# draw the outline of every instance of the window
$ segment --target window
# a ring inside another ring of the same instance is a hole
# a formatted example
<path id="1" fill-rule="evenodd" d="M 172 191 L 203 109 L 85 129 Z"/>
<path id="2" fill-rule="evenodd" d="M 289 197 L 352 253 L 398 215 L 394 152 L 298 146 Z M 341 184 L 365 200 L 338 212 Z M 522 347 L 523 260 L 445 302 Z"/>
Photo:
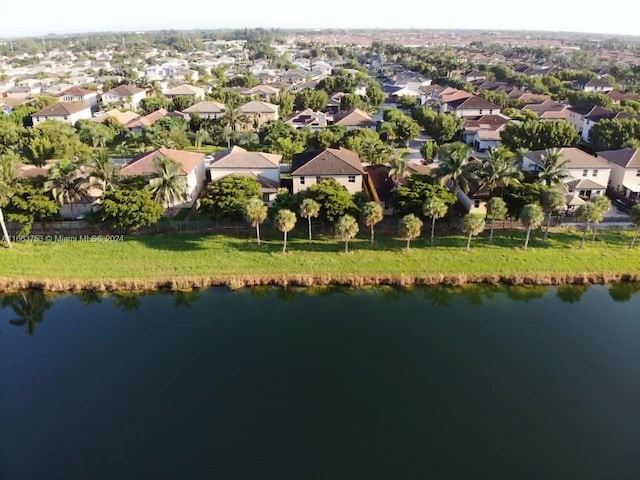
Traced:
<path id="1" fill-rule="evenodd" d="M 598 170 L 596 169 L 594 169 L 592 175 L 593 177 L 597 177 L 598 173 Z"/>
<path id="2" fill-rule="evenodd" d="M 639 168 L 636 172 L 636 176 L 639 177 L 640 177 L 640 170 Z"/>
<path id="3" fill-rule="evenodd" d="M 348 183 L 355 183 L 356 180 L 356 176 L 354 175 L 349 175 L 348 178 Z"/>
<path id="4" fill-rule="evenodd" d="M 263 200 L 266 204 L 267 203 L 270 201 L 270 194 L 268 193 L 264 193 L 263 196 Z"/>
<path id="5" fill-rule="evenodd" d="M 63 120 L 68 120 L 68 116 L 65 115 L 63 118 L 65 119 Z"/>
<path id="6" fill-rule="evenodd" d="M 474 208 L 476 208 L 476 209 L 480 207 L 480 200 L 476 200 L 478 199 L 474 200 Z"/>
<path id="7" fill-rule="evenodd" d="M 483 113 L 483 109 L 479 109 L 479 114 L 482 115 Z"/>
<path id="8" fill-rule="evenodd" d="M 300 180 L 300 184 L 303 185 L 305 184 L 305 177 L 303 176 L 301 176 L 299 180 Z"/>
<path id="9" fill-rule="evenodd" d="M 490 115 L 494 114 L 493 113 L 493 109 L 490 109 L 489 112 Z"/>
<path id="10" fill-rule="evenodd" d="M 582 176 L 585 177 L 589 176 L 588 175 L 588 170 L 586 169 L 584 170 L 583 171 Z"/>

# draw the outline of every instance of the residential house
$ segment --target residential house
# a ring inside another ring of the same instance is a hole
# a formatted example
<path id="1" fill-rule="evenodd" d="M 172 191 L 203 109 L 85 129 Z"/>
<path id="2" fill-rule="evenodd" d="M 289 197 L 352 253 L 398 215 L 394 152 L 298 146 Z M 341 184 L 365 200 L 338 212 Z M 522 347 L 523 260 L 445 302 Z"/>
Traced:
<path id="1" fill-rule="evenodd" d="M 144 130 L 157 122 L 165 118 L 185 118 L 185 115 L 179 112 L 169 112 L 165 109 L 162 108 L 145 116 L 141 116 L 127 123 L 126 126 L 129 130 L 138 133 L 143 133 Z"/>
<path id="2" fill-rule="evenodd" d="M 589 154 L 577 148 L 568 147 L 559 149 L 560 154 L 563 161 L 567 161 L 566 167 L 570 176 L 565 182 L 567 189 L 570 194 L 575 194 L 584 199 L 605 194 L 610 179 L 611 167 L 607 161 Z M 541 167 L 544 163 L 544 158 L 547 153 L 545 150 L 527 152 L 523 154 L 522 169 L 531 172 L 541 171 Z"/>
<path id="3" fill-rule="evenodd" d="M 383 215 L 393 215 L 393 210 L 391 200 L 394 189 L 396 186 L 393 180 L 389 174 L 391 169 L 389 166 L 382 164 L 369 165 L 364 167 L 363 186 L 364 191 L 371 201 L 375 202 L 383 208 Z"/>
<path id="4" fill-rule="evenodd" d="M 200 118 L 211 119 L 216 119 L 224 116 L 226 110 L 226 106 L 222 103 L 211 101 L 201 101 L 184 110 L 183 113 L 189 115 L 193 114 L 197 114 Z"/>
<path id="5" fill-rule="evenodd" d="M 85 119 L 91 119 L 92 115 L 90 105 L 82 103 L 58 103 L 52 106 L 47 107 L 35 113 L 31 116 L 34 127 L 35 126 L 48 120 L 54 120 L 63 122 L 74 126 L 78 120 Z"/>
<path id="6" fill-rule="evenodd" d="M 419 97 L 421 96 L 421 92 L 417 89 L 413 89 L 407 86 L 397 85 L 383 85 L 383 90 L 387 96 L 388 99 L 393 102 L 397 102 L 402 97 L 408 96 Z"/>
<path id="7" fill-rule="evenodd" d="M 267 101 L 272 101 L 276 99 L 279 93 L 279 89 L 273 87 L 269 85 L 257 85 L 257 86 L 250 88 L 243 92 L 243 95 L 252 97 L 256 96 L 262 100 Z"/>
<path id="8" fill-rule="evenodd" d="M 166 98 L 171 99 L 178 97 L 186 97 L 191 98 L 195 102 L 202 100 L 204 100 L 205 92 L 202 88 L 186 84 L 181 85 L 168 90 L 163 93 Z"/>
<path id="9" fill-rule="evenodd" d="M 545 100 L 542 102 L 529 104 L 523 107 L 523 111 L 528 110 L 536 113 L 541 121 L 548 120 L 569 120 L 570 115 L 571 113 L 570 106 L 562 103 L 556 102 L 552 100 Z"/>
<path id="10" fill-rule="evenodd" d="M 502 114 L 496 114 L 494 115 L 485 115 L 473 117 L 464 117 L 465 121 L 465 125 L 462 136 L 463 142 L 469 145 L 474 145 L 474 139 L 478 131 L 496 131 L 500 133 L 510 121 L 510 118 Z M 482 151 L 479 147 L 475 149 Z M 481 146 L 479 143 L 477 147 Z M 488 148 L 484 148 L 485 151 Z"/>
<path id="11" fill-rule="evenodd" d="M 121 111 L 117 109 L 112 109 L 104 113 L 96 116 L 91 119 L 92 122 L 102 123 L 110 119 L 124 126 L 132 122 L 136 119 L 139 118 L 139 114 L 131 111 Z"/>
<path id="12" fill-rule="evenodd" d="M 313 130 L 323 128 L 327 126 L 327 117 L 325 113 L 321 112 L 316 112 L 310 109 L 306 109 L 296 113 L 288 119 L 285 122 L 295 128 L 304 128 L 308 127 Z"/>
<path id="13" fill-rule="evenodd" d="M 598 105 L 580 105 L 580 106 L 569 107 L 569 116 L 568 120 L 576 129 L 581 136 L 584 124 L 584 118 L 591 115 L 598 115 L 607 114 L 611 111 L 607 109 Z"/>
<path id="14" fill-rule="evenodd" d="M 332 125 L 343 126 L 350 130 L 361 128 L 376 130 L 377 122 L 369 114 L 357 108 L 354 108 L 348 111 L 334 114 Z"/>
<path id="15" fill-rule="evenodd" d="M 488 101 L 482 97 L 473 95 L 467 98 L 463 98 L 445 103 L 446 107 L 445 111 L 460 117 L 490 115 L 499 114 L 501 110 L 499 106 Z"/>
<path id="16" fill-rule="evenodd" d="M 597 152 L 598 157 L 606 162 L 611 167 L 610 186 L 617 191 L 622 193 L 628 198 L 636 201 L 640 201 L 640 149 L 636 148 L 627 148 L 619 150 L 614 150 Z"/>
<path id="17" fill-rule="evenodd" d="M 30 102 L 31 101 L 26 99 L 20 98 L 13 98 L 8 97 L 4 98 L 0 98 L 0 108 L 4 114 L 10 114 L 14 108 L 20 105 Z"/>
<path id="18" fill-rule="evenodd" d="M 465 82 L 471 82 L 481 80 L 487 80 L 487 74 L 484 72 L 478 71 L 477 69 L 466 74 L 463 78 Z"/>
<path id="19" fill-rule="evenodd" d="M 130 109 L 136 110 L 140 107 L 140 103 L 146 96 L 146 90 L 138 87 L 126 85 L 120 85 L 102 94 L 102 103 L 106 105 L 116 103 Z"/>
<path id="20" fill-rule="evenodd" d="M 602 79 L 594 78 L 587 81 L 578 82 L 577 87 L 586 92 L 605 93 L 614 90 L 614 87 L 607 81 Z"/>
<path id="21" fill-rule="evenodd" d="M 629 101 L 633 101 L 637 102 L 640 101 L 640 95 L 633 93 L 629 93 L 621 92 L 617 90 L 612 90 L 605 93 L 612 101 L 615 104 L 621 104 L 621 102 Z"/>
<path id="22" fill-rule="evenodd" d="M 456 195 L 459 203 L 467 213 L 486 215 L 487 211 L 487 203 L 491 197 L 491 193 L 489 189 L 484 187 L 473 189 L 466 193 L 459 189 L 458 190 Z"/>
<path id="23" fill-rule="evenodd" d="M 364 171 L 358 153 L 341 147 L 338 149 L 328 148 L 321 150 L 309 151 L 294 155 L 292 162 L 293 194 L 298 193 L 325 178 L 332 178 L 342 185 L 352 194 L 362 191 L 362 183 Z"/>
<path id="24" fill-rule="evenodd" d="M 156 162 L 161 159 L 167 159 L 176 163 L 181 168 L 181 174 L 185 176 L 187 180 L 187 189 L 188 193 L 184 202 L 174 205 L 163 205 L 168 208 L 191 208 L 199 196 L 206 182 L 206 175 L 204 163 L 204 154 L 200 153 L 163 148 L 144 153 L 133 158 L 126 166 L 121 169 L 121 174 L 125 176 L 136 176 L 149 177 L 159 172 Z"/>
<path id="25" fill-rule="evenodd" d="M 278 112 L 279 108 L 278 105 L 260 101 L 250 101 L 240 107 L 240 111 L 251 120 L 250 124 L 254 129 L 258 129 L 265 123 L 279 119 Z"/>
<path id="26" fill-rule="evenodd" d="M 291 70 L 285 72 L 282 76 L 282 81 L 290 85 L 297 85 L 302 83 L 306 81 L 307 77 L 307 72 L 303 70 L 299 69 Z"/>
<path id="27" fill-rule="evenodd" d="M 41 86 L 32 85 L 18 85 L 8 89 L 4 94 L 6 98 L 21 99 L 25 99 L 30 98 L 41 93 Z"/>
<path id="28" fill-rule="evenodd" d="M 582 141 L 586 143 L 589 141 L 589 134 L 592 127 L 602 120 L 640 120 L 640 116 L 623 112 L 618 112 L 608 111 L 607 113 L 603 113 L 588 115 L 583 118 L 583 125 L 581 135 Z"/>
<path id="29" fill-rule="evenodd" d="M 92 107 L 97 105 L 97 94 L 95 91 L 75 86 L 61 92 L 58 96 L 61 102 L 68 103 L 74 102 L 87 104 Z"/>
<path id="30" fill-rule="evenodd" d="M 281 155 L 272 154 L 263 152 L 250 152 L 238 146 L 235 146 L 216 154 L 208 166 L 208 173 L 211 182 L 230 175 L 237 175 L 250 176 L 256 178 L 260 183 L 262 188 L 263 200 L 269 204 L 275 200 L 275 196 L 280 185 L 280 169 Z"/>

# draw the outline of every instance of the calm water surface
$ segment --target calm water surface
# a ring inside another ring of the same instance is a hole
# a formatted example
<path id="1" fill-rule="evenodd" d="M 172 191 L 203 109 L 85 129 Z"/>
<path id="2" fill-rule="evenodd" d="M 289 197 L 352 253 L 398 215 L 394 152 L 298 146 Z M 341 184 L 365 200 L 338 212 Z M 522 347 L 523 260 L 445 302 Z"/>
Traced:
<path id="1" fill-rule="evenodd" d="M 640 298 L 634 285 L 612 287 L 501 290 L 472 288 L 456 293 L 443 288 L 402 292 L 392 290 L 305 292 L 265 289 L 236 292 L 212 290 L 195 294 L 97 297 L 89 295 L 48 298 L 34 292 L 0 299 L 0 478 L 4 480 L 83 479 L 378 479 L 640 479 Z"/>

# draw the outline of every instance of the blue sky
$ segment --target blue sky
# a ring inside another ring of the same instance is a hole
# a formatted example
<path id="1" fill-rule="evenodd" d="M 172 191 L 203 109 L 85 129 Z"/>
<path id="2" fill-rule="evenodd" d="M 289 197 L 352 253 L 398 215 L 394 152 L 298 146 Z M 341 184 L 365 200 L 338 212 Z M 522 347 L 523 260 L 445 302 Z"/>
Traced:
<path id="1" fill-rule="evenodd" d="M 31 0 L 27 2 L 8 1 L 2 7 L 2 26 L 0 37 L 113 30 L 150 30 L 164 28 L 228 28 L 251 27 L 316 28 L 334 27 L 347 28 L 451 28 L 514 29 L 591 32 L 617 34 L 640 34 L 640 29 L 637 25 L 640 12 L 640 2 L 614 2 L 601 4 L 594 2 L 567 2 L 563 0 L 538 0 L 533 2 L 514 0 L 431 2 L 427 0 L 406 0 L 394 3 L 371 0 L 322 0 L 315 2 L 296 0 L 244 0 L 238 1 L 172 0 L 110 0 L 103 2 L 88 0 Z"/>

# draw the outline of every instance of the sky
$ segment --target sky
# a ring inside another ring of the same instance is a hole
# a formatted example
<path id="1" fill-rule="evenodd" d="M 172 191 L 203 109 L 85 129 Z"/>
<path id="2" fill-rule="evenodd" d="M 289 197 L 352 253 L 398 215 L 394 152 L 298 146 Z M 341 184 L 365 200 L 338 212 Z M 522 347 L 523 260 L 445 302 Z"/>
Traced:
<path id="1" fill-rule="evenodd" d="M 521 0 L 463 0 L 431 2 L 427 0 L 406 0 L 395 2 L 376 0 L 321 0 L 317 2 L 306 0 L 172 0 L 109 0 L 103 3 L 92 0 L 30 0 L 26 2 L 7 1 L 3 7 L 1 37 L 92 32 L 97 31 L 135 31 L 165 29 L 266 27 L 296 28 L 451 28 L 537 30 L 639 35 L 640 2 L 634 0 L 601 4 L 593 0 L 580 1 L 550 0 L 525 1 Z"/>

